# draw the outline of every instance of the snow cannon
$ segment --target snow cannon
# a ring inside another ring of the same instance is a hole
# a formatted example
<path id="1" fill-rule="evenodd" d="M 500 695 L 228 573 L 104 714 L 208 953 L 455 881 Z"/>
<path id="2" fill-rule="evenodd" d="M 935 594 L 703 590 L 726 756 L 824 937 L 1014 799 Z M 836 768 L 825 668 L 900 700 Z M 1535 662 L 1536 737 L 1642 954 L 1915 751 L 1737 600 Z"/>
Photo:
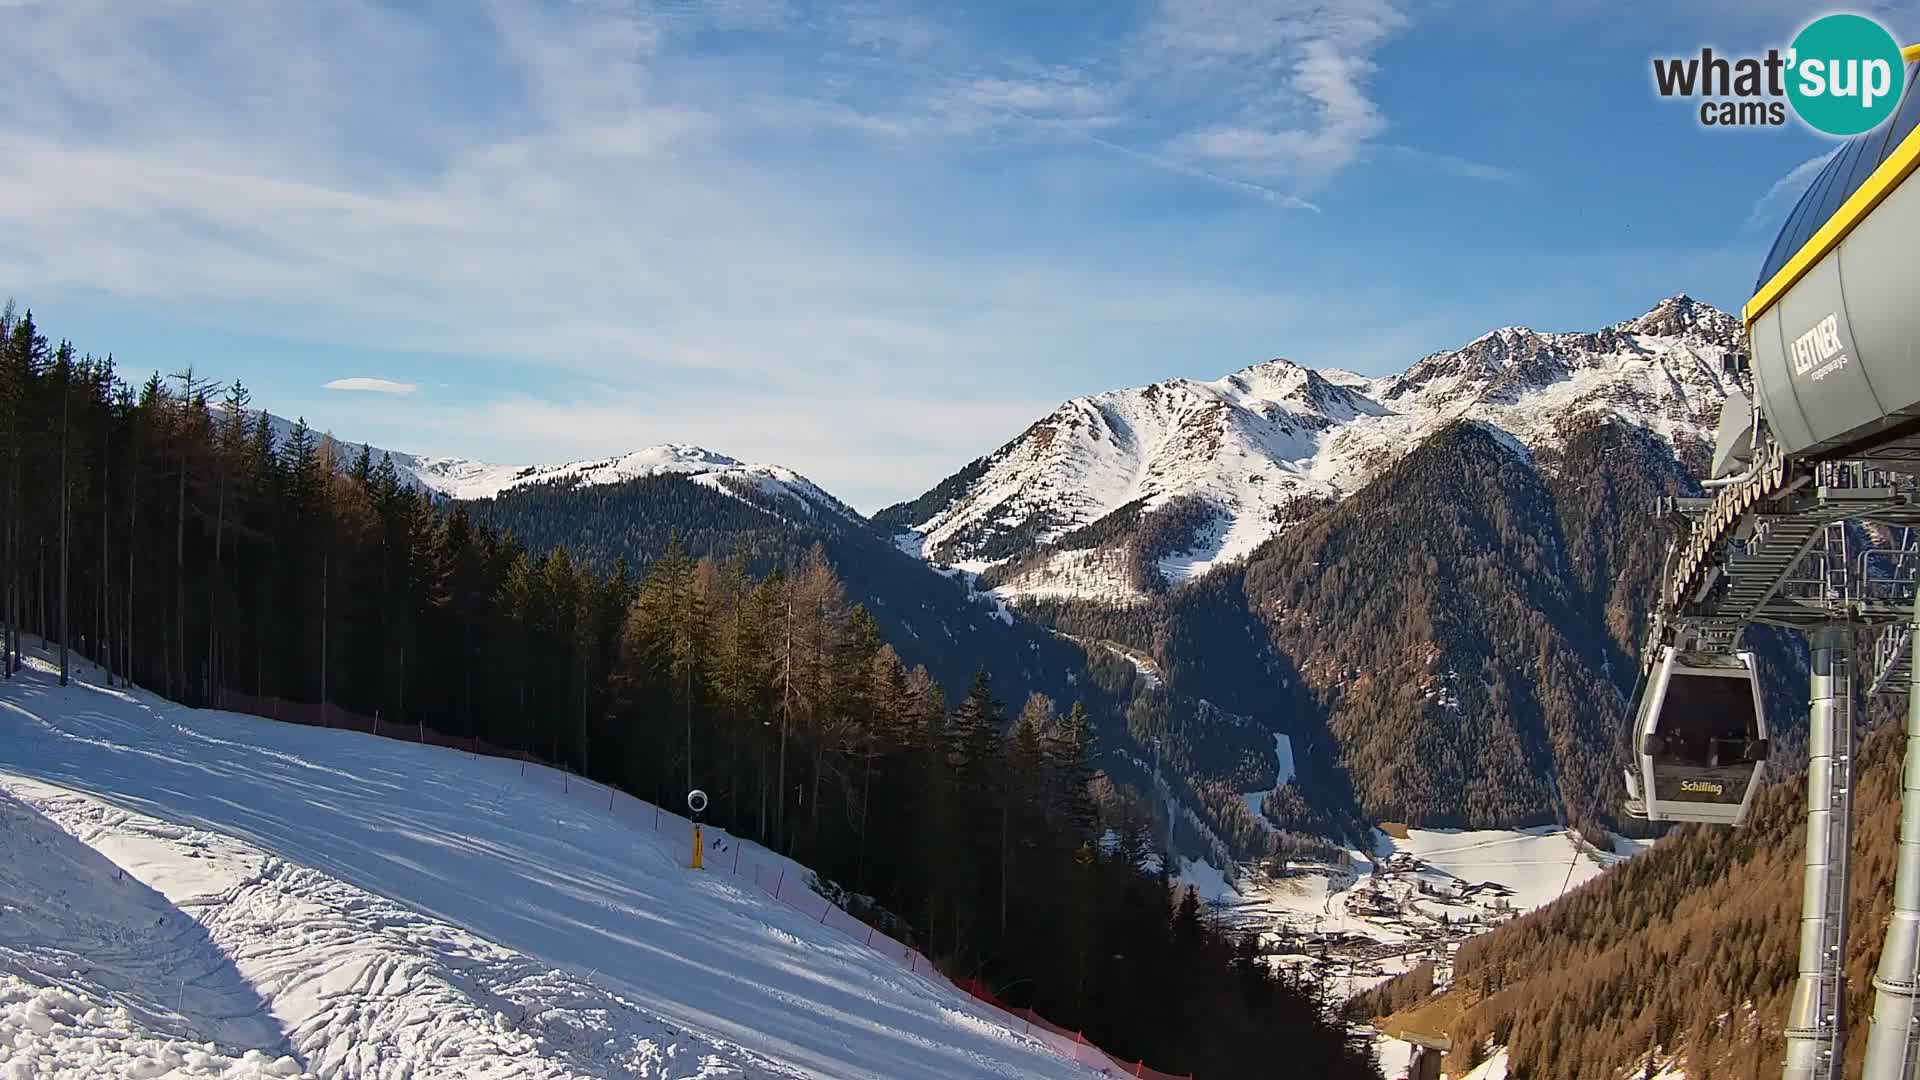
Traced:
<path id="1" fill-rule="evenodd" d="M 1920 236 L 1920 185 L 1908 182 L 1920 159 L 1920 50 L 1909 49 L 1904 96 L 1888 122 L 1843 144 L 1800 199 L 1772 246 L 1744 314 L 1758 417 L 1788 459 L 1870 458 L 1906 472 L 1920 472 L 1920 304 L 1915 303 L 1914 239 Z M 1732 473 L 1742 465 L 1740 451 L 1723 443 L 1714 463 L 1715 477 Z"/>
<path id="2" fill-rule="evenodd" d="M 709 803 L 708 797 L 703 790 L 695 789 L 688 793 L 686 802 L 691 816 L 692 826 L 690 846 L 691 850 L 690 869 L 699 870 L 704 868 L 704 841 L 701 819 Z"/>
<path id="3" fill-rule="evenodd" d="M 1667 646 L 1643 693 L 1635 722 L 1633 751 L 1636 767 L 1626 772 L 1629 815 L 1649 820 L 1715 823 L 1737 827 L 1744 822 L 1769 754 L 1768 731 L 1751 653 L 1685 653 Z"/>

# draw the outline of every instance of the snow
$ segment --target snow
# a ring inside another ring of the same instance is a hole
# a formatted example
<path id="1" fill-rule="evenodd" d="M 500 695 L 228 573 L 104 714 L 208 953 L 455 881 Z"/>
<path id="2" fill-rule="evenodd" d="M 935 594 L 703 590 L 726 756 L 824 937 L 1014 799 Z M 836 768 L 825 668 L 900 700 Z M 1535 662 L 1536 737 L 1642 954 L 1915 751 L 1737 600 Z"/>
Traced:
<path id="1" fill-rule="evenodd" d="M 1386 1080 L 1402 1080 L 1406 1075 L 1415 1048 L 1414 1044 L 1376 1033 L 1373 1040 L 1375 1059 Z"/>
<path id="2" fill-rule="evenodd" d="M 1275 788 L 1282 786 L 1292 779 L 1296 774 L 1295 761 L 1289 736 L 1275 732 L 1274 737 L 1277 777 Z"/>
<path id="3" fill-rule="evenodd" d="M 1508 1069 L 1508 1051 L 1501 1047 L 1479 1066 L 1465 1074 L 1464 1080 L 1506 1080 Z"/>
<path id="4" fill-rule="evenodd" d="M 1211 853 L 1211 861 L 1198 863 L 1208 872 L 1219 873 L 1214 867 L 1234 865 L 1228 854 L 1230 848 L 1206 821 L 1202 820 L 1192 807 L 1178 799 L 1162 773 L 1155 769 L 1154 765 L 1124 749 L 1116 749 L 1115 753 L 1152 777 L 1162 812 L 1165 816 L 1159 822 L 1163 828 L 1177 816 L 1181 822 L 1204 842 Z"/>
<path id="5" fill-rule="evenodd" d="M 1366 393 L 1370 391 L 1373 382 L 1372 378 L 1350 370 L 1335 368 L 1318 368 L 1319 374 L 1333 384 Z"/>
<path id="6" fill-rule="evenodd" d="M 1055 636 L 1074 642 L 1085 649 L 1099 648 L 1120 659 L 1127 661 L 1136 671 L 1145 687 L 1156 688 L 1162 685 L 1162 679 L 1152 659 L 1131 648 L 1106 639 L 1075 635 L 1054 629 Z"/>
<path id="7" fill-rule="evenodd" d="M 41 659 L 0 691 L 0 1076 L 12 1079 L 95 1076 L 540 1077 L 1083 1077 L 1095 1075 L 998 1024 L 970 998 L 768 896 L 747 877 L 685 870 L 684 820 L 549 771 L 417 744 L 174 706 L 143 693 L 56 685 Z M 801 880 L 802 868 L 744 843 L 727 850 Z"/>
<path id="8" fill-rule="evenodd" d="M 1183 885 L 1193 887 L 1202 901 L 1216 904 L 1238 899 L 1238 895 L 1229 885 L 1223 872 L 1205 861 L 1181 857 L 1179 872 L 1175 875 Z"/>
<path id="9" fill-rule="evenodd" d="M 1462 1080 L 1507 1080 L 1509 1065 L 1509 1051 L 1504 1047 L 1497 1047 L 1482 1064 L 1463 1075 Z M 1677 1058 L 1659 1065 L 1658 1069 L 1650 1075 L 1649 1080 L 1686 1080 L 1686 1074 Z M 1386 1070 L 1386 1064 L 1392 1051 L 1382 1048 L 1382 1044 L 1398 1042 L 1382 1037 L 1376 1044 L 1376 1055 L 1388 1080 L 1393 1080 L 1395 1073 Z M 1628 1075 L 1634 1077 L 1645 1075 L 1643 1067 L 1632 1070 Z M 1408 1047 L 1410 1053 L 1411 1044 L 1397 1044 Z"/>
<path id="10" fill-rule="evenodd" d="M 1597 412 L 1644 426 L 1668 442 L 1694 437 L 1711 444 L 1726 386 L 1718 364 L 1738 326 L 1724 313 L 1674 297 L 1642 317 L 1593 333 L 1541 333 L 1519 327 L 1502 327 L 1456 350 L 1428 355 L 1400 374 L 1372 380 L 1343 370 L 1315 371 L 1286 360 L 1270 361 L 1208 383 L 1181 379 L 1070 400 L 992 456 L 977 480 L 914 528 L 924 558 L 942 563 L 975 560 L 991 541 L 1011 530 L 1027 528 L 1042 545 L 1137 501 L 1147 513 L 1183 496 L 1200 498 L 1217 512 L 1189 549 L 1160 555 L 1159 572 L 1173 585 L 1242 559 L 1284 528 L 1296 499 L 1343 499 L 1454 419 L 1479 421 L 1523 457 L 1551 445 L 1568 417 Z M 998 589 L 1011 598 L 1063 597 L 1128 600 L 1136 593 L 1114 549 L 1050 551 Z"/>
<path id="11" fill-rule="evenodd" d="M 1382 858 L 1401 851 L 1426 862 L 1433 870 L 1425 876 L 1438 879 L 1452 878 L 1468 883 L 1495 881 L 1515 891 L 1510 901 L 1515 911 L 1527 911 L 1550 903 L 1561 895 L 1598 875 L 1619 859 L 1614 853 L 1599 854 L 1568 831 L 1551 825 L 1525 830 L 1410 830 L 1407 840 L 1397 840 L 1376 832 L 1376 842 L 1384 842 Z"/>
<path id="12" fill-rule="evenodd" d="M 1119 655 L 1126 659 L 1141 677 L 1143 685 L 1149 688 L 1157 688 L 1163 684 L 1154 663 L 1130 650 L 1112 649 Z"/>
<path id="13" fill-rule="evenodd" d="M 1224 919 L 1241 929 L 1295 941 L 1301 935 L 1345 935 L 1348 940 L 1332 942 L 1327 961 L 1296 953 L 1274 957 L 1275 966 L 1309 965 L 1336 998 L 1344 998 L 1381 983 L 1440 951 L 1450 953 L 1460 940 L 1512 916 L 1548 902 L 1620 861 L 1622 856 L 1595 848 L 1563 830 L 1546 827 L 1506 831 L 1410 830 L 1405 841 L 1374 832 L 1371 851 L 1350 850 L 1339 863 L 1295 862 L 1275 879 L 1237 867 L 1226 873 L 1207 863 L 1183 859 L 1178 878 L 1197 887 Z M 1397 913 L 1369 914 L 1348 904 L 1378 890 L 1392 901 Z M 1496 882 L 1512 895 L 1486 889 L 1456 896 L 1458 888 Z M 1447 945 L 1437 945 L 1434 934 L 1444 935 Z"/>
<path id="14" fill-rule="evenodd" d="M 809 516 L 823 510 L 848 518 L 858 517 L 852 510 L 796 472 L 783 466 L 746 463 L 700 447 L 681 444 L 664 444 L 616 456 L 552 466 L 519 466 L 489 465 L 456 458 L 421 457 L 412 459 L 410 474 L 422 486 L 456 499 L 491 498 L 517 487 L 549 482 L 574 483 L 584 486 L 613 485 L 651 476 L 680 475 L 718 492 L 740 498 L 741 489 L 753 491 Z"/>
<path id="15" fill-rule="evenodd" d="M 1609 833 L 1613 853 L 1622 857 L 1631 857 L 1647 850 L 1655 842 L 1650 839 L 1637 839 Z"/>
<path id="16" fill-rule="evenodd" d="M 1128 582 L 1127 557 L 1121 550 L 1097 548 L 1050 553 L 1041 567 L 1024 571 L 1014 585 L 996 587 L 995 593 L 1008 600 L 1068 600 L 1091 599 L 1115 606 L 1124 606 L 1145 602 L 1148 595 Z M 958 565 L 989 565 L 962 561 Z"/>
<path id="17" fill-rule="evenodd" d="M 1267 795 L 1284 785 L 1296 774 L 1290 739 L 1287 735 L 1277 733 L 1273 735 L 1275 747 L 1274 752 L 1276 761 L 1277 779 L 1271 787 L 1251 792 L 1243 792 L 1241 797 L 1254 819 L 1264 825 L 1268 824 L 1261 808 Z"/>
<path id="18" fill-rule="evenodd" d="M 489 499 L 517 487 L 551 481 L 567 482 L 589 487 L 612 485 L 657 475 L 683 475 L 706 487 L 737 498 L 743 490 L 751 490 L 810 517 L 820 511 L 855 520 L 859 514 L 794 470 L 777 465 L 751 464 L 695 445 L 666 443 L 615 456 L 551 465 L 514 465 L 481 462 L 459 457 L 423 455 L 368 446 L 372 461 L 390 458 L 403 483 L 457 500 Z M 269 412 L 268 419 L 278 445 L 284 445 L 295 427 L 290 421 Z M 340 441 L 342 464 L 350 464 L 362 445 Z M 326 433 L 315 431 L 313 437 L 317 443 Z"/>
<path id="19" fill-rule="evenodd" d="M 174 1068 L 173 1076 L 367 1076 L 398 1062 L 435 1062 L 465 1075 L 526 1075 L 560 1077 L 738 1076 L 744 1066 L 782 1076 L 801 1075 L 734 1045 L 681 1033 L 660 1018 L 569 975 L 500 949 L 470 934 L 219 833 L 181 827 L 54 786 L 9 777 L 0 780 L 1 847 L 8 870 L 0 872 L 8 945 L 0 956 L 0 1055 L 19 1076 L 138 1074 Z"/>

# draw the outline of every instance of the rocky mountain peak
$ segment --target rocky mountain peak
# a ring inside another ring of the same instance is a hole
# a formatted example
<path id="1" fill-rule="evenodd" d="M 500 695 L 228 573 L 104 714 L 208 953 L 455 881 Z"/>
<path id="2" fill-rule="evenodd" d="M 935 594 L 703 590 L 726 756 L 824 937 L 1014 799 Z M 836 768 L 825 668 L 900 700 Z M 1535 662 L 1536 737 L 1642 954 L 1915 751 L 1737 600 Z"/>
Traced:
<path id="1" fill-rule="evenodd" d="M 1501 327 L 1453 349 L 1430 353 L 1399 374 L 1371 380 L 1348 372 L 1324 372 L 1280 356 L 1208 382 L 1179 379 L 1072 400 L 1022 435 L 913 503 L 883 512 L 890 525 L 915 533 L 929 559 L 996 572 L 996 587 L 1006 596 L 1082 596 L 1125 601 L 1157 579 L 1171 585 L 1242 558 L 1294 520 L 1288 508 L 1306 501 L 1339 501 L 1457 419 L 1504 434 L 1503 444 L 1524 454 L 1556 444 L 1566 418 L 1589 413 L 1620 417 L 1680 451 L 1708 443 L 1723 394 L 1718 355 L 1739 339 L 1736 320 L 1687 296 L 1674 296 L 1635 319 L 1587 332 L 1545 332 L 1522 326 Z M 1055 540 L 1107 518 L 1098 549 L 1082 541 L 1054 551 Z"/>
<path id="2" fill-rule="evenodd" d="M 1661 301 L 1643 315 L 1616 325 L 1616 329 L 1630 333 L 1662 337 L 1681 337 L 1698 339 L 1705 343 L 1725 347 L 1732 347 L 1741 337 L 1741 323 L 1733 316 L 1684 294 L 1678 294 Z"/>

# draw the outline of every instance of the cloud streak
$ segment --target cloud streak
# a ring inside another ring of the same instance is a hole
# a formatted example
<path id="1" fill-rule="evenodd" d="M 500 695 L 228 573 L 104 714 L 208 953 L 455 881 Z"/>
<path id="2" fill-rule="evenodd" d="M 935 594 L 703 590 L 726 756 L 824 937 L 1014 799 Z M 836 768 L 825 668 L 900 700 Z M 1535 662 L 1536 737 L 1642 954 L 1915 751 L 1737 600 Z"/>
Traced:
<path id="1" fill-rule="evenodd" d="M 1754 204 L 1743 227 L 1748 232 L 1779 224 L 1778 219 L 1788 211 L 1813 182 L 1841 147 L 1840 146 L 1802 162 L 1772 184 Z"/>
<path id="2" fill-rule="evenodd" d="M 1146 53 L 1157 68 L 1179 72 L 1196 85 L 1243 103 L 1235 116 L 1200 124 L 1172 138 L 1171 151 L 1268 180 L 1287 178 L 1310 189 L 1324 184 L 1360 159 L 1366 147 L 1388 130 L 1388 120 L 1366 89 L 1377 68 L 1373 54 L 1408 24 L 1408 16 L 1385 0 L 1162 0 L 1145 33 Z"/>
<path id="3" fill-rule="evenodd" d="M 417 384 L 406 383 L 371 377 L 351 377 L 336 379 L 324 384 L 323 389 L 331 391 L 366 392 L 390 395 L 410 395 L 416 393 L 419 388 Z"/>
<path id="4" fill-rule="evenodd" d="M 429 23 L 418 8 L 358 0 L 236 7 L 213 0 L 175 0 L 131 13 L 111 0 L 62 0 L 9 27 L 17 62 L 0 67 L 0 273 L 37 293 L 110 297 L 116 306 L 238 335 L 268 336 L 329 353 L 328 366 L 381 370 L 394 354 L 425 353 L 461 364 L 459 385 L 420 395 L 417 385 L 363 375 L 325 383 L 296 368 L 263 406 L 344 409 L 341 393 L 388 395 L 337 417 L 439 435 L 441 443 L 399 447 L 500 458 L 577 458 L 671 437 L 796 466 L 863 506 L 905 494 L 1008 437 L 1059 397 L 1103 388 L 1105 353 L 1204 351 L 1198 335 L 1266 336 L 1284 322 L 1360 306 L 1331 288 L 1283 298 L 1223 262 L 1199 274 L 1166 258 L 1244 243 L 1244 217 L 1167 223 L 1151 258 L 1141 256 L 1152 220 L 1113 230 L 1113 214 L 1218 190 L 1231 211 L 1320 208 L 1307 194 L 1382 148 L 1389 120 L 1367 93 L 1378 48 L 1406 23 L 1388 3 L 1165 0 L 1094 47 L 1040 56 L 977 46 L 953 14 L 898 13 L 877 2 L 808 10 L 777 1 L 448 5 Z M 401 414 L 437 418 L 419 429 L 388 418 Z M 140 342 L 100 342 L 127 355 Z"/>

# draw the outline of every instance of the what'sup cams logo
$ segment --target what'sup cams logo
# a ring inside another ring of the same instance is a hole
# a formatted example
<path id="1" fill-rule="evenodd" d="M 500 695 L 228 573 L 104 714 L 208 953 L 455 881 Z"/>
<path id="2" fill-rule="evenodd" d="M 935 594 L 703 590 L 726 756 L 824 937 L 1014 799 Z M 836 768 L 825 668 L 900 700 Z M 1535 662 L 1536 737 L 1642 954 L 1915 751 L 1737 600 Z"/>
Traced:
<path id="1" fill-rule="evenodd" d="M 1701 125 L 1716 127 L 1782 126 L 1786 123 L 1789 107 L 1806 125 L 1829 135 L 1845 137 L 1872 130 L 1891 116 L 1900 99 L 1906 77 L 1901 47 L 1891 33 L 1874 20 L 1854 14 L 1829 14 L 1802 29 L 1787 50 L 1769 49 L 1764 56 L 1726 57 L 1704 47 L 1697 56 L 1653 59 L 1654 84 L 1661 97 L 1699 99 L 1698 114 Z"/>

